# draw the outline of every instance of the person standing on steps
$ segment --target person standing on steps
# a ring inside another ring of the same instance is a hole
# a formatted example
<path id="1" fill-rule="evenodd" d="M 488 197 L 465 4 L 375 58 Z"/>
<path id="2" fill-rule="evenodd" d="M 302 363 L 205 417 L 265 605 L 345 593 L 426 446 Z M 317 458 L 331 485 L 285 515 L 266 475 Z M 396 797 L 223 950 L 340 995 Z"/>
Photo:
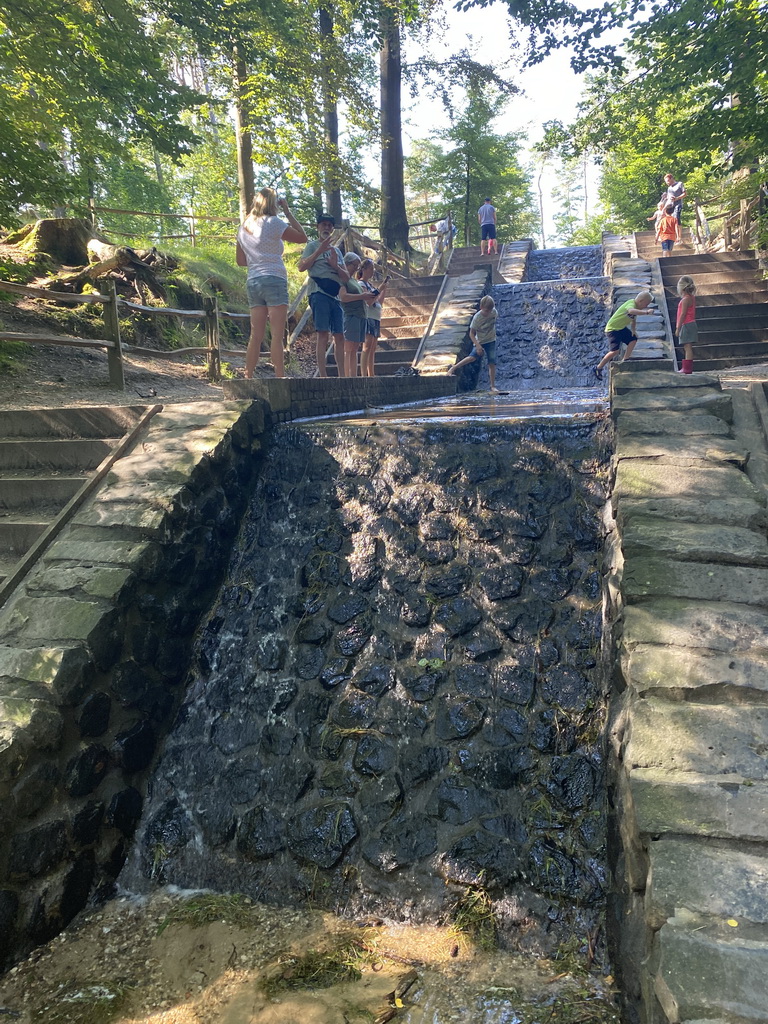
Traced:
<path id="1" fill-rule="evenodd" d="M 662 200 L 672 204 L 674 208 L 674 214 L 679 224 L 681 219 L 683 200 L 687 193 L 684 184 L 676 180 L 673 174 L 669 173 L 664 176 L 666 187 L 666 191 L 662 196 Z"/>
<path id="2" fill-rule="evenodd" d="M 344 258 L 344 264 L 350 275 L 349 280 L 341 285 L 339 299 L 343 308 L 345 368 L 343 376 L 356 377 L 358 373 L 357 365 L 358 355 L 365 341 L 369 303 L 375 302 L 375 296 L 364 289 L 362 283 L 354 277 L 362 261 L 360 256 L 354 252 L 348 252 Z"/>
<path id="3" fill-rule="evenodd" d="M 487 246 L 487 255 L 496 254 L 496 225 L 497 221 L 495 208 L 491 204 L 491 199 L 486 197 L 483 204 L 478 211 L 478 219 L 481 229 L 481 239 L 480 246 L 482 255 L 486 255 L 486 244 Z"/>
<path id="4" fill-rule="evenodd" d="M 662 257 L 670 257 L 675 243 L 681 240 L 681 231 L 680 224 L 674 214 L 674 206 L 670 203 L 666 206 L 664 214 L 658 222 L 656 230 L 656 239 L 661 241 L 662 251 Z"/>
<path id="5" fill-rule="evenodd" d="M 369 304 L 367 312 L 366 334 L 361 359 L 361 376 L 375 377 L 375 355 L 381 328 L 382 304 L 386 296 L 387 289 L 390 278 L 386 277 L 381 287 L 377 289 L 372 283 L 375 268 L 372 259 L 364 259 L 357 275 L 364 290 L 374 297 L 374 301 Z"/>
<path id="6" fill-rule="evenodd" d="M 284 242 L 307 242 L 307 235 L 291 212 L 285 199 L 278 197 L 274 189 L 266 187 L 256 195 L 249 215 L 237 232 L 236 265 L 248 267 L 246 283 L 250 312 L 250 334 L 245 363 L 245 377 L 250 380 L 258 363 L 268 317 L 271 331 L 271 356 L 276 377 L 284 378 L 284 338 L 288 307 L 287 273 L 283 259 Z M 277 216 L 278 206 L 286 216 L 288 224 Z"/>
<path id="7" fill-rule="evenodd" d="M 610 349 L 595 368 L 594 373 L 598 380 L 602 379 L 602 369 L 618 355 L 622 344 L 626 345 L 625 360 L 630 357 L 637 341 L 637 337 L 634 326 L 634 320 L 636 316 L 650 313 L 651 295 L 648 291 L 642 291 L 633 299 L 628 300 L 619 306 L 607 322 L 605 329 L 606 338 Z"/>
<path id="8" fill-rule="evenodd" d="M 333 215 L 323 213 L 318 216 L 317 223 L 318 239 L 307 244 L 298 265 L 299 272 L 308 272 L 309 278 L 308 297 L 316 332 L 316 356 L 319 377 L 327 377 L 326 355 L 330 337 L 333 336 L 335 357 L 339 376 L 344 376 L 345 354 L 342 307 L 338 299 L 341 285 L 349 280 L 350 274 L 344 265 L 342 252 L 330 242 L 336 224 Z"/>
<path id="9" fill-rule="evenodd" d="M 449 371 L 449 375 L 456 375 L 461 368 L 486 356 L 488 361 L 490 388 L 491 393 L 498 393 L 495 383 L 496 359 L 496 322 L 498 314 L 493 298 L 489 295 L 485 295 L 480 301 L 480 308 L 471 321 L 469 333 L 475 351 L 459 362 Z"/>
<path id="10" fill-rule="evenodd" d="M 680 297 L 680 301 L 678 305 L 675 332 L 684 351 L 684 357 L 682 361 L 681 372 L 690 375 L 693 371 L 693 346 L 698 340 L 698 332 L 696 322 L 696 287 L 692 278 L 686 275 L 681 277 L 677 283 L 677 292 Z"/>

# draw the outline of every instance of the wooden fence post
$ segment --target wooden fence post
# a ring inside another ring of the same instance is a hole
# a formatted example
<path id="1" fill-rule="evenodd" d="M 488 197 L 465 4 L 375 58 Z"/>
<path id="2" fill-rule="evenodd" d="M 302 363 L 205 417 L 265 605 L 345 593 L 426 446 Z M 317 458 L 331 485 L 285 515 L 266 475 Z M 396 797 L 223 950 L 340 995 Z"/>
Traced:
<path id="1" fill-rule="evenodd" d="M 220 379 L 221 375 L 220 337 L 217 299 L 215 297 L 203 299 L 204 317 L 207 356 L 207 370 L 209 380 L 216 381 Z"/>
<path id="2" fill-rule="evenodd" d="M 122 351 L 116 287 L 114 279 L 107 279 L 106 284 L 106 292 L 108 297 L 103 306 L 103 312 L 107 336 L 108 340 L 112 341 L 113 346 L 107 350 L 110 383 L 114 387 L 121 390 L 125 389 L 123 354 Z"/>

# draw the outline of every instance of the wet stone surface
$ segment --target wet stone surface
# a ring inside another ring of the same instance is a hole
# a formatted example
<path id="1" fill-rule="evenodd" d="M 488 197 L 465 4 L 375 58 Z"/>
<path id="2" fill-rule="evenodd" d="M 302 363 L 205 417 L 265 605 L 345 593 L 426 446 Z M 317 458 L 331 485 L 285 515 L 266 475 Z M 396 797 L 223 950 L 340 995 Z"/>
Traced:
<path id="1" fill-rule="evenodd" d="M 595 424 L 549 421 L 532 424 L 305 426 L 277 430 L 264 477 L 247 514 L 220 598 L 196 644 L 196 677 L 160 758 L 135 853 L 122 882 L 137 889 L 160 881 L 190 888 L 221 885 L 281 904 L 311 903 L 407 918 L 440 917 L 463 885 L 482 884 L 498 902 L 514 898 L 539 928 L 503 936 L 505 942 L 557 941 L 557 923 L 598 912 L 604 896 L 603 762 L 600 734 L 606 700 L 595 657 L 600 643 L 600 599 L 595 580 L 604 472 Z M 72 780 L 87 792 L 95 764 L 72 766 Z M 131 756 L 144 757 L 150 740 L 132 737 Z"/>

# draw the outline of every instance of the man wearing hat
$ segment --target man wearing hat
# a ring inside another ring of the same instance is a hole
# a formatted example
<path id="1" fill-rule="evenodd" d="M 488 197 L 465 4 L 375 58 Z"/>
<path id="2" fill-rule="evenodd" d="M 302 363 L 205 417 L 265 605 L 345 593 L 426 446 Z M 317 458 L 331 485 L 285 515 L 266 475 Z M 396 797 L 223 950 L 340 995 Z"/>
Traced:
<path id="1" fill-rule="evenodd" d="M 335 225 L 334 217 L 323 212 L 317 219 L 318 239 L 311 241 L 306 245 L 298 265 L 299 272 L 308 272 L 309 278 L 308 296 L 316 332 L 316 354 L 319 377 L 327 377 L 326 354 L 331 334 L 334 340 L 334 350 L 339 376 L 344 376 L 345 356 L 342 307 L 338 298 L 341 285 L 350 280 L 350 274 L 343 262 L 343 253 L 330 243 Z"/>

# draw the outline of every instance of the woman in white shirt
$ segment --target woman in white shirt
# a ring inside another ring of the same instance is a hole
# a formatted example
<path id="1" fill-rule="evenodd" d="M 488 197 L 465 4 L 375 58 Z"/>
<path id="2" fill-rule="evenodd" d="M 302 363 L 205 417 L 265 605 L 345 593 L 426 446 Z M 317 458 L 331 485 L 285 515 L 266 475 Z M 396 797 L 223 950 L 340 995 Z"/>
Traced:
<path id="1" fill-rule="evenodd" d="M 247 289 L 250 312 L 250 337 L 246 355 L 245 376 L 250 379 L 258 362 L 268 316 L 271 330 L 271 354 L 276 377 L 284 377 L 284 358 L 283 345 L 288 307 L 287 273 L 283 259 L 284 241 L 299 243 L 307 241 L 306 233 L 291 212 L 285 199 L 279 198 L 273 188 L 263 188 L 255 197 L 250 214 L 238 230 L 236 259 L 238 266 L 248 266 Z M 283 210 L 288 224 L 277 216 L 278 206 Z"/>

